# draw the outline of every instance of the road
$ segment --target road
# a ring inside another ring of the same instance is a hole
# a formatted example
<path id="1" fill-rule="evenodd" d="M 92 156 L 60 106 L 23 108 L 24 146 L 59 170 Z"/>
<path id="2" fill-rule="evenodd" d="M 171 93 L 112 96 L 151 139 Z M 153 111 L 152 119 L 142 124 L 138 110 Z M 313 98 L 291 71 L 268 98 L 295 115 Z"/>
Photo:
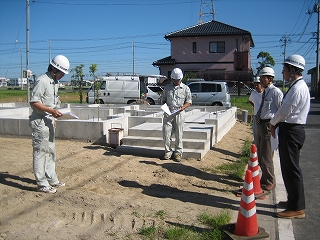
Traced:
<path id="1" fill-rule="evenodd" d="M 294 236 L 296 240 L 309 240 L 320 239 L 320 175 L 320 112 L 320 101 L 311 100 L 311 108 L 308 116 L 307 123 L 305 127 L 306 135 L 306 139 L 303 147 L 301 151 L 300 163 L 303 173 L 304 177 L 304 181 L 306 201 L 306 218 L 302 220 L 300 219 L 294 219 L 292 220 Z"/>

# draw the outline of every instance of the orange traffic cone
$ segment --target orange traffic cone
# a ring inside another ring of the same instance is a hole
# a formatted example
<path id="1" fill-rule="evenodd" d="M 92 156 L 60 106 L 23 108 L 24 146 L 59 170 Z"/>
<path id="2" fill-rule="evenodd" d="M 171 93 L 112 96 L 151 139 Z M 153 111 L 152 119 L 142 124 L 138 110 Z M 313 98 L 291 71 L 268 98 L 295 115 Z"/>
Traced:
<path id="1" fill-rule="evenodd" d="M 255 200 L 252 177 L 252 172 L 249 170 L 246 171 L 245 179 L 242 190 L 242 195 L 240 203 L 240 208 L 238 214 L 237 222 L 232 224 L 228 224 L 220 227 L 220 229 L 230 238 L 225 238 L 228 239 L 269 239 L 269 234 L 262 227 L 258 227 Z"/>
<path id="2" fill-rule="evenodd" d="M 252 178 L 253 182 L 254 192 L 256 198 L 259 198 L 260 195 L 264 194 L 264 192 L 261 187 L 260 182 L 259 167 L 258 162 L 257 149 L 255 144 L 252 144 L 251 147 L 250 155 L 250 159 L 248 163 L 248 171 L 249 169 L 252 173 Z"/>
<path id="3" fill-rule="evenodd" d="M 253 236 L 257 235 L 259 231 L 258 228 L 258 224 L 257 220 L 255 200 L 254 191 L 253 187 L 252 174 L 250 170 L 246 171 L 245 181 L 243 185 L 241 201 L 240 202 L 240 209 L 239 209 L 237 222 L 235 226 L 234 234 L 238 236 Z"/>
<path id="4" fill-rule="evenodd" d="M 252 172 L 252 175 L 253 183 L 255 198 L 256 198 L 260 200 L 264 200 L 266 199 L 266 195 L 270 193 L 262 190 L 260 183 L 259 165 L 258 162 L 257 149 L 255 144 L 252 144 L 251 147 L 250 154 L 250 158 L 248 162 L 248 167 L 246 168 Z M 241 197 L 242 195 L 242 189 L 238 189 L 240 190 L 236 190 L 235 193 L 237 197 Z"/>

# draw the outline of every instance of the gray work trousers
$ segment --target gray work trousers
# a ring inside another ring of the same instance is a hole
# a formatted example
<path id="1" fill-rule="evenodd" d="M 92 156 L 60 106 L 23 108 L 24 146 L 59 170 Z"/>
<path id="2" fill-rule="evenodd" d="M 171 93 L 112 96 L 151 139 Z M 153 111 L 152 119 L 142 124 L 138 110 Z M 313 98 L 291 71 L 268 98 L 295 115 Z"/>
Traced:
<path id="1" fill-rule="evenodd" d="M 167 155 L 171 155 L 174 151 L 174 155 L 180 154 L 182 157 L 183 149 L 183 127 L 185 120 L 185 111 L 181 111 L 181 112 L 177 114 L 171 115 L 170 116 L 165 113 L 164 112 L 163 125 L 163 134 L 165 153 Z M 175 144 L 174 142 L 175 149 L 173 150 L 171 146 L 172 144 L 172 137 L 173 133 L 175 136 Z"/>
<path id="2" fill-rule="evenodd" d="M 268 129 L 269 125 L 269 121 L 265 121 L 261 120 L 260 124 L 257 124 L 257 140 L 256 144 L 257 148 L 258 161 L 260 166 L 262 175 L 261 176 L 260 183 L 267 186 L 273 184 L 275 184 L 275 178 L 274 169 L 273 158 L 274 152 L 272 151 L 270 137 L 271 135 L 269 130 Z"/>
<path id="3" fill-rule="evenodd" d="M 254 143 L 257 147 L 257 143 L 258 135 L 257 130 L 256 115 L 255 116 L 254 114 L 252 123 L 253 125 L 253 133 L 254 139 Z"/>
<path id="4" fill-rule="evenodd" d="M 55 169 L 56 160 L 55 137 L 55 129 L 53 123 L 54 119 L 50 117 L 45 116 L 41 118 L 37 116 L 31 115 L 29 119 L 29 125 L 32 130 L 32 135 L 33 157 L 33 169 L 36 180 L 38 187 L 44 187 L 54 183 L 58 182 L 58 178 Z"/>

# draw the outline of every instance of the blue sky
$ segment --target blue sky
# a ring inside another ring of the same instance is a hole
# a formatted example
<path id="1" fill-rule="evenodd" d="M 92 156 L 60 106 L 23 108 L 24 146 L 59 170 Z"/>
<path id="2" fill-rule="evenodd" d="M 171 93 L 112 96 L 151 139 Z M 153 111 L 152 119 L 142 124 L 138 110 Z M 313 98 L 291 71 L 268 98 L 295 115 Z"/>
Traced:
<path id="1" fill-rule="evenodd" d="M 189 0 L 54 0 L 30 0 L 30 39 L 29 68 L 37 75 L 46 71 L 49 59 L 60 53 L 69 58 L 72 68 L 81 64 L 85 65 L 83 69 L 87 79 L 92 79 L 89 75 L 89 66 L 94 63 L 98 65 L 98 73 L 114 72 L 144 74 L 159 74 L 158 68 L 152 66 L 152 62 L 170 55 L 170 42 L 164 39 L 165 34 L 193 26 L 198 23 L 201 2 L 208 3 L 212 1 Z M 251 51 L 253 70 L 257 67 L 257 54 L 262 51 L 269 52 L 276 62 L 275 69 L 276 79 L 282 79 L 282 67 L 284 47 L 280 40 L 284 35 L 290 40 L 286 48 L 286 56 L 293 54 L 299 54 L 304 56 L 306 60 L 306 70 L 316 67 L 316 38 L 313 34 L 317 32 L 317 13 L 307 14 L 308 9 L 312 11 L 317 0 L 214 0 L 215 20 L 251 32 L 255 46 Z M 20 77 L 22 55 L 22 69 L 26 68 L 26 0 L 0 0 L 0 77 Z M 210 12 L 211 6 L 207 4 L 203 4 L 203 13 Z M 202 22 L 213 20 L 211 15 L 203 15 Z M 311 78 L 305 71 L 304 76 L 307 81 Z M 70 74 L 65 76 L 63 80 L 70 80 Z"/>

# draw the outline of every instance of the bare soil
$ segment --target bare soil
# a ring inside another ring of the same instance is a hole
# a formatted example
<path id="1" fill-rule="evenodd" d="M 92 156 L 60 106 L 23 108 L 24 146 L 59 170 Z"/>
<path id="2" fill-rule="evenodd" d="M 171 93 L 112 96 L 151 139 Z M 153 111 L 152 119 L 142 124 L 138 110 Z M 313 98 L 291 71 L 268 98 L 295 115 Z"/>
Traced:
<path id="1" fill-rule="evenodd" d="M 108 146 L 92 145 L 93 143 L 63 140 L 56 140 L 57 155 L 58 157 L 56 170 L 60 180 L 66 183 L 65 187 L 58 188 L 58 192 L 54 194 L 46 194 L 38 192 L 32 169 L 32 153 L 31 138 L 23 138 L 11 136 L 0 136 L 0 194 L 0 210 L 0 239 L 144 239 L 137 233 L 141 228 L 150 226 L 161 227 L 169 227 L 178 224 L 202 227 L 198 220 L 199 215 L 204 213 L 215 215 L 220 213 L 227 208 L 231 209 L 233 221 L 236 221 L 237 211 L 240 200 L 232 194 L 231 190 L 238 189 L 243 183 L 229 178 L 228 176 L 210 171 L 220 164 L 238 161 L 245 139 L 252 140 L 252 131 L 250 126 L 237 122 L 233 128 L 206 155 L 200 162 L 195 159 L 183 160 L 179 163 L 168 160 L 164 160 L 128 155 L 121 155 Z"/>

